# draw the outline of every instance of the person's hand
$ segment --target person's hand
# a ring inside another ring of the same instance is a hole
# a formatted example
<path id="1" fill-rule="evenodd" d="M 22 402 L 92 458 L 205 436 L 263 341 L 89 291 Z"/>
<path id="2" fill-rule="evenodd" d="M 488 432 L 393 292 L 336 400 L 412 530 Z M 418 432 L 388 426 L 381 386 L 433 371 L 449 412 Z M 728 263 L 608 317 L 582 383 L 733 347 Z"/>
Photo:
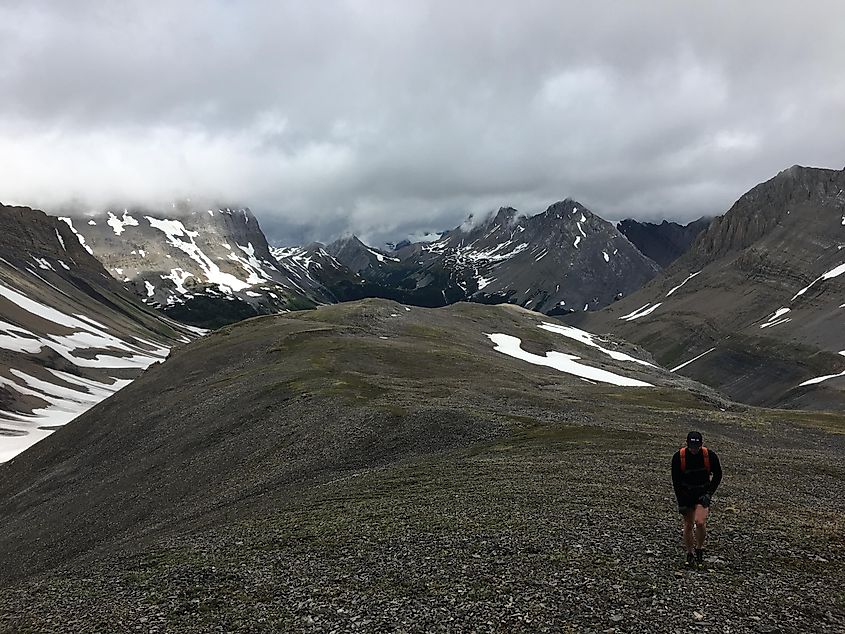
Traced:
<path id="1" fill-rule="evenodd" d="M 705 493 L 700 499 L 701 503 L 705 506 L 709 506 L 711 502 L 711 496 L 709 493 Z"/>

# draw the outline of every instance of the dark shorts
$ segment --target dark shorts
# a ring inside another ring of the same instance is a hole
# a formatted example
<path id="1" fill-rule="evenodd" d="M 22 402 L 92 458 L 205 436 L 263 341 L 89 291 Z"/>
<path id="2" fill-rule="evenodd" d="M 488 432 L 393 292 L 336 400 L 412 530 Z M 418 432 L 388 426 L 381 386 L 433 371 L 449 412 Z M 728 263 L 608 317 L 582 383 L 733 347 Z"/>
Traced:
<path id="1" fill-rule="evenodd" d="M 700 505 L 708 509 L 710 505 L 709 499 L 706 503 L 701 499 L 705 494 L 698 495 L 693 494 L 691 495 L 685 495 L 678 498 L 678 512 L 683 515 L 685 515 L 694 510 L 696 506 Z"/>

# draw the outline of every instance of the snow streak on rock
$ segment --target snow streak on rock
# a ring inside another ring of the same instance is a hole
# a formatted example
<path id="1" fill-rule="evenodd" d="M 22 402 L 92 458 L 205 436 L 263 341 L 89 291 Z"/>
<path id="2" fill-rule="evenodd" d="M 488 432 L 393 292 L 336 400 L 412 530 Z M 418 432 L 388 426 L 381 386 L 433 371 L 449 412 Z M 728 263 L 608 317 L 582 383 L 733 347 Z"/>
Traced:
<path id="1" fill-rule="evenodd" d="M 653 305 L 649 303 L 638 309 L 630 313 L 619 318 L 620 320 L 633 321 L 640 318 L 648 315 L 655 311 L 663 303 L 659 302 Z"/>
<path id="2" fill-rule="evenodd" d="M 845 377 L 845 371 L 836 374 L 826 375 L 807 380 L 800 384 L 799 387 L 818 384 L 822 382 L 841 377 Z M 845 351 L 842 351 L 838 354 L 845 356 Z"/>
<path id="3" fill-rule="evenodd" d="M 672 295 L 676 291 L 685 285 L 689 281 L 693 278 L 701 273 L 701 271 L 698 271 L 689 275 L 685 280 L 678 285 L 671 289 L 666 295 L 667 298 Z"/>
<path id="4" fill-rule="evenodd" d="M 792 302 L 798 297 L 802 295 L 817 283 L 821 281 L 834 278 L 845 273 L 845 264 L 842 264 L 829 271 L 828 271 L 817 278 L 807 286 L 796 293 L 792 298 Z"/>
<path id="5" fill-rule="evenodd" d="M 92 249 L 87 245 L 84 237 L 76 230 L 74 226 L 71 218 L 67 217 L 60 217 L 59 219 L 67 224 L 71 230 L 77 237 L 80 243 L 88 252 L 88 253 L 93 255 Z M 64 245 L 63 241 L 61 245 Z"/>

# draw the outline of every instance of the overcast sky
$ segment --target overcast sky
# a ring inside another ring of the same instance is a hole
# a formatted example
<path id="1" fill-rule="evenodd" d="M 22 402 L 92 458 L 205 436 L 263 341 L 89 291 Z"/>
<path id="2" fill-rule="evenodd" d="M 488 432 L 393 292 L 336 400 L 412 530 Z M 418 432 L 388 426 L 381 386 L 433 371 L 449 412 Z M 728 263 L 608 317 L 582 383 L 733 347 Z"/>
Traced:
<path id="1" fill-rule="evenodd" d="M 795 163 L 841 169 L 845 164 L 845 25 L 841 1 L 662 2 L 400 1 L 140 1 L 0 2 L 0 201 L 53 209 L 72 198 L 94 207 L 109 201 L 160 201 L 177 197 L 216 198 L 253 207 L 272 242 L 289 243 L 355 232 L 373 242 L 458 225 L 466 216 L 508 205 L 533 213 L 569 195 L 605 218 L 690 219 L 724 212 L 746 189 Z"/>

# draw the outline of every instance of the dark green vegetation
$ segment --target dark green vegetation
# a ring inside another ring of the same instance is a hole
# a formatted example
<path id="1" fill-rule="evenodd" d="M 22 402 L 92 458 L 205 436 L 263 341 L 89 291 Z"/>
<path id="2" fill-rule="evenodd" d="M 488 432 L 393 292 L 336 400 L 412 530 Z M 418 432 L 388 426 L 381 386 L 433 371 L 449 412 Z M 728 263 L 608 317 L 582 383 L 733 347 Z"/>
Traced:
<path id="1" fill-rule="evenodd" d="M 686 631 L 692 623 L 714 631 L 840 631 L 845 625 L 845 597 L 838 585 L 845 572 L 845 514 L 837 502 L 844 482 L 845 416 L 757 409 L 733 405 L 685 378 L 610 357 L 537 326 L 542 317 L 517 308 L 460 304 L 440 310 L 410 309 L 386 301 L 370 300 L 306 312 L 248 320 L 186 345 L 118 394 L 0 468 L 0 632 L 99 631 L 205 632 L 210 631 Z M 689 428 L 700 428 L 727 471 L 713 511 L 710 573 L 681 572 L 680 540 L 669 475 L 669 459 Z M 517 335 L 531 353 L 554 350 L 580 356 L 584 363 L 654 383 L 657 388 L 622 388 L 594 383 L 497 353 L 483 332 Z M 643 352 L 605 342 L 636 357 Z"/>
<path id="2" fill-rule="evenodd" d="M 207 329 L 216 329 L 246 319 L 266 313 L 267 308 L 251 304 L 239 298 L 230 296 L 223 296 L 219 293 L 213 294 L 197 294 L 179 303 L 162 307 L 161 310 L 169 317 L 183 323 Z M 316 307 L 315 302 L 297 293 L 289 292 L 284 295 L 284 300 L 289 310 L 306 310 Z"/>

